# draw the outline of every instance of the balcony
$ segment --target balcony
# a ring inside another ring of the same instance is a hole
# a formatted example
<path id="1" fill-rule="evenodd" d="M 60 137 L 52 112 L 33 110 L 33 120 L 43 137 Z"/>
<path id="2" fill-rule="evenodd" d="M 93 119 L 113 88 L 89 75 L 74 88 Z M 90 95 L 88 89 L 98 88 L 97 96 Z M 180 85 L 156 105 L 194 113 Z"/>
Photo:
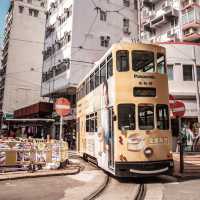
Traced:
<path id="1" fill-rule="evenodd" d="M 142 26 L 144 26 L 144 30 L 150 31 L 151 30 L 162 26 L 167 23 L 176 18 L 178 18 L 179 15 L 178 10 L 177 10 L 170 6 L 168 6 L 161 9 L 163 10 L 159 12 L 159 11 L 156 13 L 152 13 L 150 17 L 149 18 L 149 22 L 146 23 Z"/>
<path id="2" fill-rule="evenodd" d="M 159 1 L 160 0 L 143 0 L 143 5 L 146 7 L 153 7 L 151 6 Z"/>
<path id="3" fill-rule="evenodd" d="M 200 7 L 195 7 L 197 6 L 193 7 L 189 9 L 184 10 L 182 14 L 182 27 L 183 31 L 190 28 L 199 28 L 200 26 L 200 14 L 199 16 L 200 11 Z"/>
<path id="4" fill-rule="evenodd" d="M 181 3 L 182 10 L 183 10 L 187 9 L 191 7 L 198 6 L 200 5 L 200 0 L 182 0 Z"/>
<path id="5" fill-rule="evenodd" d="M 190 28 L 183 31 L 183 40 L 189 42 L 199 42 L 200 40 L 200 28 Z"/>
<path id="6" fill-rule="evenodd" d="M 178 15 L 179 15 L 177 10 L 171 7 L 167 9 L 162 15 L 158 16 L 153 19 L 152 19 L 151 23 L 151 27 L 154 28 L 162 26 L 162 25 L 167 23 L 173 19 L 178 17 Z"/>

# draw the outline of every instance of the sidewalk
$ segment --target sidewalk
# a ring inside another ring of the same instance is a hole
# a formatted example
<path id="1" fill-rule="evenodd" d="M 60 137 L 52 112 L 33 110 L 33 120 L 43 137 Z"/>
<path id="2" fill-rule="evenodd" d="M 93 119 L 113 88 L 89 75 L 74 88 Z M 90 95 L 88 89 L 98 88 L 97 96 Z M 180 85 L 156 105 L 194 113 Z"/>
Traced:
<path id="1" fill-rule="evenodd" d="M 197 170 L 194 171 L 190 170 L 192 171 L 187 170 L 186 172 L 186 170 L 182 173 L 180 173 L 180 158 L 178 153 L 173 153 L 174 165 L 174 176 L 180 179 L 181 180 L 199 179 L 200 179 L 200 167 L 198 172 Z"/>
<path id="2" fill-rule="evenodd" d="M 72 175 L 76 174 L 80 172 L 80 168 L 78 167 L 70 167 L 66 169 L 54 170 L 40 170 L 33 173 L 25 171 L 14 172 L 4 173 L 0 173 L 0 181 L 11 180 L 19 179 L 32 178 L 42 177 L 59 176 L 68 175 Z"/>

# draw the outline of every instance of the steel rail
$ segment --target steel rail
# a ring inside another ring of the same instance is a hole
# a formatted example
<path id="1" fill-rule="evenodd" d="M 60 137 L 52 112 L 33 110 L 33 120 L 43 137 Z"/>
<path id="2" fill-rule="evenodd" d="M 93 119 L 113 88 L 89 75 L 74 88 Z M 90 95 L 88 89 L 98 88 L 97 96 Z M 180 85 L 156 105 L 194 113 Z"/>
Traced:
<path id="1" fill-rule="evenodd" d="M 110 181 L 110 177 L 111 176 L 107 175 L 104 181 L 101 186 L 98 187 L 97 190 L 96 190 L 88 196 L 83 199 L 84 200 L 93 200 L 97 198 L 97 197 L 101 195 L 108 185 Z"/>
<path id="2" fill-rule="evenodd" d="M 146 190 L 146 185 L 144 184 L 140 184 L 138 190 L 138 191 L 134 199 L 135 200 L 144 200 L 145 198 L 146 192 L 147 188 Z"/>

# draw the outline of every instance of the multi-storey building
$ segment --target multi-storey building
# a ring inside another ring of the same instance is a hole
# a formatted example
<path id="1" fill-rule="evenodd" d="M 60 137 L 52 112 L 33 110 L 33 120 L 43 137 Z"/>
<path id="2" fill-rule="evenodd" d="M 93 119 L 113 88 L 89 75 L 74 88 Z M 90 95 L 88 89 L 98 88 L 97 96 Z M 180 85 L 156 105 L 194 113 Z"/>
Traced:
<path id="1" fill-rule="evenodd" d="M 154 42 L 171 41 L 177 41 L 196 42 L 200 42 L 200 1 L 198 0 L 143 0 L 141 7 L 141 36 L 143 40 Z"/>
<path id="2" fill-rule="evenodd" d="M 96 0 L 70 0 L 66 1 L 62 0 L 49 0 L 48 5 L 46 29 L 45 42 L 45 48 L 43 52 L 43 59 L 42 92 L 43 96 L 64 96 L 72 94 L 76 94 L 74 88 L 92 67 L 94 62 L 100 58 L 112 44 L 119 41 L 127 38 L 133 41 L 138 40 L 137 5 L 135 0 L 111 0 L 107 1 L 103 0 L 102 1 Z"/>
<path id="3" fill-rule="evenodd" d="M 42 65 L 42 52 L 44 44 L 45 22 L 45 2 L 42 0 L 12 0 L 6 18 L 4 37 L 3 45 L 2 62 L 1 76 L 0 87 L 0 109 L 2 109 L 4 113 L 11 113 L 15 110 L 25 106 L 36 102 L 40 100 L 41 75 Z"/>
<path id="4" fill-rule="evenodd" d="M 181 21 L 180 4 L 179 0 L 143 0 L 142 3 L 140 16 L 141 14 L 141 34 L 142 40 L 147 41 L 155 42 L 166 41 L 173 41 L 178 39 L 176 38 L 181 38 Z"/>
<path id="5" fill-rule="evenodd" d="M 182 0 L 181 3 L 182 24 L 181 29 L 182 29 L 183 41 L 194 42 L 200 42 L 200 0 Z"/>

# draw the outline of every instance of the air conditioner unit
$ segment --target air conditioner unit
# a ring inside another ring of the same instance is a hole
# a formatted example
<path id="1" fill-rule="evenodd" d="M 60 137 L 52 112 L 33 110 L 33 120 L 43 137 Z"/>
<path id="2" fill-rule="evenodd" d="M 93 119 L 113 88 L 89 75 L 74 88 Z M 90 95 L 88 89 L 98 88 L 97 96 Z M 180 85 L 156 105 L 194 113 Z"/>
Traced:
<path id="1" fill-rule="evenodd" d="M 189 34 L 194 34 L 196 31 L 196 29 L 192 28 L 191 27 L 188 31 Z"/>
<path id="2" fill-rule="evenodd" d="M 175 33 L 174 29 L 172 29 L 167 32 L 167 37 L 172 38 L 170 37 L 175 37 L 176 33 Z"/>

